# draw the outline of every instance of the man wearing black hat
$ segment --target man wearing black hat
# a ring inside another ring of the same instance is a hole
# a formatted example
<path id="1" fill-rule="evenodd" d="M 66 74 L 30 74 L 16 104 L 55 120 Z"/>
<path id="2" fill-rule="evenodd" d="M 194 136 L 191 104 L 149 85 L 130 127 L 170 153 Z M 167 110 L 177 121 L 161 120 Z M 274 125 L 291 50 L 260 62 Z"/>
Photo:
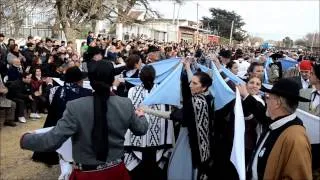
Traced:
<path id="1" fill-rule="evenodd" d="M 233 53 L 229 50 L 222 49 L 219 53 L 221 64 L 225 67 L 227 63 L 229 63 L 231 59 L 232 54 Z"/>
<path id="2" fill-rule="evenodd" d="M 161 59 L 160 53 L 160 49 L 156 46 L 154 45 L 150 45 L 148 49 L 147 58 L 147 63 L 151 63 L 157 61 Z"/>
<path id="3" fill-rule="evenodd" d="M 103 53 L 101 49 L 97 47 L 95 47 L 89 46 L 87 52 L 85 52 L 83 56 L 84 60 L 83 64 L 83 68 L 85 72 L 88 72 L 88 70 L 90 67 L 91 63 L 102 60 L 103 58 Z"/>
<path id="4" fill-rule="evenodd" d="M 83 79 L 87 78 L 86 73 L 81 72 L 78 67 L 72 67 L 68 69 L 62 80 L 65 82 L 63 86 L 56 86 L 50 89 L 50 93 L 49 98 L 50 104 L 48 110 L 48 114 L 46 120 L 44 124 L 44 128 L 48 127 L 55 126 L 60 118 L 61 118 L 66 107 L 67 102 L 78 98 L 92 95 L 92 90 L 88 89 L 82 87 Z M 31 158 L 35 161 L 44 163 L 48 165 L 53 165 L 58 164 L 58 156 L 56 152 L 35 152 Z"/>
<path id="5" fill-rule="evenodd" d="M 143 110 L 136 110 L 134 113 L 134 108 L 130 99 L 116 96 L 109 90 L 114 80 L 113 66 L 110 62 L 98 61 L 89 72 L 90 84 L 95 91 L 92 96 L 84 97 L 68 102 L 62 117 L 51 131 L 41 134 L 36 134 L 26 133 L 21 138 L 20 144 L 21 148 L 35 151 L 55 151 L 64 142 L 70 137 L 72 137 L 72 154 L 74 161 L 74 168 L 69 180 L 81 179 L 85 179 L 104 180 L 108 179 L 117 180 L 130 180 L 129 174 L 123 162 L 125 134 L 129 128 L 136 136 L 140 136 L 146 134 L 149 124 L 145 117 Z"/>
<path id="6" fill-rule="evenodd" d="M 103 59 L 103 51 L 98 47 L 89 47 L 88 49 L 88 53 L 90 60 L 97 61 L 99 61 Z"/>
<path id="7" fill-rule="evenodd" d="M 248 172 L 248 178 L 257 180 L 260 179 L 312 179 L 311 156 L 311 146 L 302 122 L 295 113 L 298 106 L 299 101 L 306 102 L 310 100 L 299 96 L 299 86 L 295 81 L 288 79 L 281 79 L 275 83 L 271 90 L 264 87 L 262 89 L 266 94 L 267 114 L 271 120 L 267 130 L 260 137 L 253 154 L 253 157 L 250 162 Z"/>
<path id="8" fill-rule="evenodd" d="M 269 76 L 269 81 L 272 85 L 273 84 L 278 81 L 278 80 L 282 78 L 282 66 L 280 61 L 278 60 L 284 57 L 283 56 L 281 53 L 277 52 L 278 53 L 275 53 L 270 56 L 272 59 L 273 63 L 270 63 L 269 67 L 268 78 Z"/>

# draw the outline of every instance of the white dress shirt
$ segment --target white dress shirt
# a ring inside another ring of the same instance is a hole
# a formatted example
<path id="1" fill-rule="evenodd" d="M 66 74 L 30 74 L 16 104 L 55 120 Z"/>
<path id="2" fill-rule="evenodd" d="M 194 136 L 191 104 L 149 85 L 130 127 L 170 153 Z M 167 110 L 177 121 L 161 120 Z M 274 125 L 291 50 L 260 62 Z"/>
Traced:
<path id="1" fill-rule="evenodd" d="M 241 78 L 244 78 L 245 74 L 247 74 L 247 71 L 250 65 L 250 63 L 241 58 L 242 59 L 234 60 L 234 63 L 235 61 L 238 65 L 238 67 L 239 71 L 237 75 Z"/>
<path id="2" fill-rule="evenodd" d="M 309 88 L 310 84 L 309 81 L 309 79 L 305 80 L 301 77 L 302 88 L 305 89 Z"/>
<path id="3" fill-rule="evenodd" d="M 315 90 L 312 92 L 311 99 L 311 105 L 310 103 L 311 107 L 309 107 L 313 110 L 317 108 L 320 104 L 320 90 Z"/>

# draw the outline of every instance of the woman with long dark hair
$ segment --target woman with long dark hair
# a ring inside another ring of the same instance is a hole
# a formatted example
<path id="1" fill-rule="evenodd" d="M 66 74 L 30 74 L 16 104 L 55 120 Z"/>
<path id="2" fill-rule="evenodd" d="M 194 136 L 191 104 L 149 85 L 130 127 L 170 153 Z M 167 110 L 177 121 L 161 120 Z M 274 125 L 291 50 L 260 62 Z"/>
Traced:
<path id="1" fill-rule="evenodd" d="M 232 60 L 226 64 L 226 68 L 230 70 L 231 72 L 237 76 L 238 72 L 239 72 L 238 68 L 238 64 L 234 61 Z"/>
<path id="2" fill-rule="evenodd" d="M 134 111 L 132 103 L 129 99 L 116 96 L 110 92 L 112 84 L 114 80 L 114 69 L 111 63 L 103 61 L 98 61 L 91 65 L 89 71 L 89 77 L 90 83 L 94 91 L 93 96 L 84 97 L 68 102 L 63 116 L 52 130 L 44 134 L 26 134 L 21 137 L 21 147 L 25 149 L 40 151 L 53 151 L 60 147 L 69 137 L 72 137 L 72 145 L 74 165 L 74 169 L 70 177 L 71 180 L 84 180 L 88 179 L 101 180 L 110 179 L 125 180 L 129 180 L 130 178 L 122 160 L 124 153 L 124 137 L 127 130 L 129 129 L 137 135 L 144 135 L 148 128 L 148 123 L 144 116 L 144 112 L 140 110 Z"/>
<path id="3" fill-rule="evenodd" d="M 41 68 L 39 67 L 35 67 L 33 70 L 32 74 L 31 85 L 31 91 L 33 92 L 34 96 L 33 98 L 35 102 L 36 106 L 32 106 L 30 117 L 34 119 L 38 119 L 42 117 L 37 113 L 42 112 L 44 112 L 44 110 L 46 107 L 46 100 L 45 91 L 43 91 L 44 82 L 42 79 L 42 75 Z"/>
<path id="4" fill-rule="evenodd" d="M 204 179 L 208 178 L 210 169 L 210 162 L 212 159 L 211 155 L 212 141 L 211 137 L 213 112 L 212 114 L 212 107 L 213 97 L 209 94 L 208 89 L 212 83 L 212 78 L 207 73 L 201 72 L 196 72 L 193 76 L 190 68 L 190 64 L 188 61 L 184 61 L 186 72 L 187 70 L 188 76 L 189 88 L 183 88 L 187 91 L 183 91 L 183 108 L 174 111 L 170 113 L 166 113 L 143 107 L 145 112 L 153 115 L 171 119 L 175 121 L 180 121 L 181 125 L 177 142 L 169 161 L 168 170 L 168 179 L 187 179 L 189 180 Z"/>
<path id="5" fill-rule="evenodd" d="M 133 54 L 128 57 L 126 61 L 126 70 L 122 72 L 122 76 L 125 78 L 138 78 L 139 76 L 140 69 L 142 65 L 142 61 L 139 55 Z M 130 83 L 126 82 L 119 85 L 117 92 L 117 95 L 124 97 L 128 97 L 128 92 L 130 88 L 134 87 L 134 85 Z"/>
<path id="6" fill-rule="evenodd" d="M 126 166 L 130 173 L 132 180 L 150 179 L 157 180 L 161 180 L 166 178 L 164 165 L 165 167 L 167 165 L 172 145 L 173 124 L 170 120 L 147 114 L 146 113 L 146 117 L 149 123 L 150 124 L 146 135 L 142 136 L 135 136 L 132 132 L 128 131 L 126 135 L 125 146 L 126 150 L 125 157 L 125 162 Z M 158 86 L 154 82 L 156 74 L 155 70 L 152 65 L 147 65 L 142 68 L 140 74 L 140 78 L 143 84 L 133 87 L 129 90 L 128 97 L 132 101 L 135 108 L 139 108 L 142 104 L 145 98 L 147 98 L 152 90 Z M 163 105 L 158 104 L 154 105 L 148 106 L 149 108 L 154 110 L 169 111 L 171 108 L 167 105 Z"/>

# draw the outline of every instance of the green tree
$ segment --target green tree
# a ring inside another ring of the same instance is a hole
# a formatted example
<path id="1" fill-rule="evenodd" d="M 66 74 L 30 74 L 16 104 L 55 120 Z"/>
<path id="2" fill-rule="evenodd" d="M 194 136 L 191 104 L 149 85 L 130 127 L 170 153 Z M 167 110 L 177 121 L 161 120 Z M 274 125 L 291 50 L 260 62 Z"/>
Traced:
<path id="1" fill-rule="evenodd" d="M 289 48 L 291 48 L 293 45 L 293 41 L 294 40 L 290 39 L 290 37 L 285 37 L 282 41 L 284 45 L 284 47 Z"/>
<path id="2" fill-rule="evenodd" d="M 302 46 L 306 47 L 307 43 L 305 39 L 298 39 L 293 43 L 296 45 Z"/>
<path id="3" fill-rule="evenodd" d="M 203 17 L 202 21 L 204 25 L 204 28 L 210 29 L 211 31 L 216 32 L 218 33 L 216 34 L 222 37 L 229 38 L 231 29 L 232 21 L 234 21 L 233 34 L 232 32 L 233 39 L 237 40 L 238 41 L 243 41 L 246 37 L 246 32 L 242 28 L 245 24 L 241 16 L 236 13 L 233 11 L 228 11 L 223 9 L 215 8 L 210 8 L 211 16 L 213 17 Z"/>

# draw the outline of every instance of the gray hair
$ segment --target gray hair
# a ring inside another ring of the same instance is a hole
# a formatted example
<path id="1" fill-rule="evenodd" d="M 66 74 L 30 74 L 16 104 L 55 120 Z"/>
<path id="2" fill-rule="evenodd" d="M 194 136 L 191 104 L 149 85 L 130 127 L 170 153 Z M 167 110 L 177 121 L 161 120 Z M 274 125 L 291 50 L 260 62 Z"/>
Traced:
<path id="1" fill-rule="evenodd" d="M 298 106 L 298 100 L 292 99 L 281 97 L 280 98 L 281 106 L 289 113 L 291 114 L 295 112 Z"/>

